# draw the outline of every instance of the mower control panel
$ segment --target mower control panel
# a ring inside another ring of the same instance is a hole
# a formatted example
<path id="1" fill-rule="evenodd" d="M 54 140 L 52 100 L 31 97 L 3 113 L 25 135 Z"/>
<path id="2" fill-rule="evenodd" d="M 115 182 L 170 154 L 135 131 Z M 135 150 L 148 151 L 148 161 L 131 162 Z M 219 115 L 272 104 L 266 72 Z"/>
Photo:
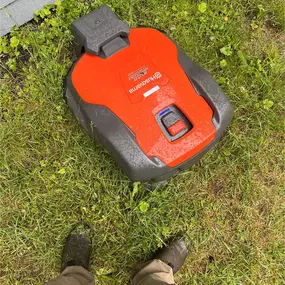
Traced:
<path id="1" fill-rule="evenodd" d="M 174 141 L 180 138 L 188 132 L 193 128 L 193 126 L 183 113 L 174 105 L 171 105 L 158 113 L 156 116 L 156 119 L 162 131 L 169 141 Z"/>

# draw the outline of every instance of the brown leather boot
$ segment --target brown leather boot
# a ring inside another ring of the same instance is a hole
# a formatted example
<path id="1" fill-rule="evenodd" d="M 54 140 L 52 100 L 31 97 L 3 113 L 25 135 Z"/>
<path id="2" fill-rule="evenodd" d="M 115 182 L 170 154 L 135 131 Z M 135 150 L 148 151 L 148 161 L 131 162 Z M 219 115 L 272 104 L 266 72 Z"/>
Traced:
<path id="1" fill-rule="evenodd" d="M 79 225 L 69 234 L 63 251 L 62 258 L 61 272 L 65 270 L 69 266 L 81 266 L 88 270 L 90 258 L 92 250 L 91 235 L 91 230 L 88 226 L 84 225 Z"/>
<path id="2" fill-rule="evenodd" d="M 165 246 L 165 247 L 158 251 L 154 257 L 154 259 L 158 259 L 162 261 L 171 267 L 172 267 L 174 275 L 181 267 L 182 267 L 188 254 L 188 250 L 191 244 L 189 239 L 185 237 L 182 237 L 174 239 L 169 246 Z"/>

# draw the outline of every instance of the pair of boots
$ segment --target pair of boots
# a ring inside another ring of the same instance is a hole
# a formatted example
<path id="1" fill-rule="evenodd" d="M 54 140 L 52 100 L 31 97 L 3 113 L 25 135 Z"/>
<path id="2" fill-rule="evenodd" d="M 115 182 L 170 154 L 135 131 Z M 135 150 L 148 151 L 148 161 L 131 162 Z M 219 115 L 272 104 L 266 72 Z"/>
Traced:
<path id="1" fill-rule="evenodd" d="M 68 236 L 62 255 L 61 275 L 53 280 L 45 284 L 48 285 L 94 285 L 94 279 L 88 270 L 92 250 L 91 233 L 90 228 L 85 226 L 79 226 Z M 159 250 L 154 256 L 152 260 L 139 265 L 134 270 L 132 280 L 132 285 L 159 285 L 174 284 L 174 280 L 173 276 L 182 266 L 188 254 L 189 243 L 185 237 L 179 237 L 172 241 L 169 246 L 166 246 Z"/>

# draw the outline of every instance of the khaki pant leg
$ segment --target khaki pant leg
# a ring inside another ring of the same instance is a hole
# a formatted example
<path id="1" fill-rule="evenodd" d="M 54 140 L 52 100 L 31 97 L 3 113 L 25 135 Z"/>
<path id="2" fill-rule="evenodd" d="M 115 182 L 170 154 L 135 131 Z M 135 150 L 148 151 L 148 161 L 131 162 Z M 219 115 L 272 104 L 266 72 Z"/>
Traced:
<path id="1" fill-rule="evenodd" d="M 132 285 L 172 285 L 176 282 L 174 282 L 173 272 L 172 268 L 160 260 L 157 259 L 147 263 L 143 267 L 134 277 L 132 281 Z"/>
<path id="2" fill-rule="evenodd" d="M 80 266 L 69 266 L 56 278 L 44 284 L 47 285 L 94 285 L 94 279 L 92 275 L 84 268 Z"/>

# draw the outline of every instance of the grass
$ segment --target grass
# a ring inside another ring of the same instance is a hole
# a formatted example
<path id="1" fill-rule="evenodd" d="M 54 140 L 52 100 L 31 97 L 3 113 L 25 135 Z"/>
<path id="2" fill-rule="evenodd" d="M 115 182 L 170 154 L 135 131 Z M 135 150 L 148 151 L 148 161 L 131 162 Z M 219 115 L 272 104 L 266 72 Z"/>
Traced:
<path id="1" fill-rule="evenodd" d="M 285 9 L 283 0 L 209 0 L 205 5 L 193 0 L 163 1 L 150 0 L 136 1 L 109 0 L 104 2 L 111 6 L 121 18 L 133 26 L 149 26 L 164 30 L 196 61 L 211 72 L 235 107 L 235 119 L 220 143 L 195 166 L 172 179 L 166 188 L 149 191 L 138 185 L 130 188 L 128 179 L 117 167 L 107 152 L 96 145 L 85 135 L 63 99 L 62 82 L 74 58 L 70 24 L 74 19 L 101 5 L 102 1 L 66 1 L 47 7 L 37 14 L 35 21 L 13 31 L 10 36 L 1 40 L 0 132 L 0 284 L 41 284 L 57 275 L 60 267 L 60 257 L 65 238 L 74 224 L 81 220 L 92 223 L 97 231 L 91 269 L 97 284 L 128 284 L 132 267 L 139 262 L 146 259 L 170 237 L 181 231 L 188 233 L 193 241 L 193 247 L 185 265 L 176 277 L 177 284 L 284 284 L 285 277 L 284 202 L 284 73 Z M 146 212 L 141 211 L 142 202 L 149 207 Z"/>

